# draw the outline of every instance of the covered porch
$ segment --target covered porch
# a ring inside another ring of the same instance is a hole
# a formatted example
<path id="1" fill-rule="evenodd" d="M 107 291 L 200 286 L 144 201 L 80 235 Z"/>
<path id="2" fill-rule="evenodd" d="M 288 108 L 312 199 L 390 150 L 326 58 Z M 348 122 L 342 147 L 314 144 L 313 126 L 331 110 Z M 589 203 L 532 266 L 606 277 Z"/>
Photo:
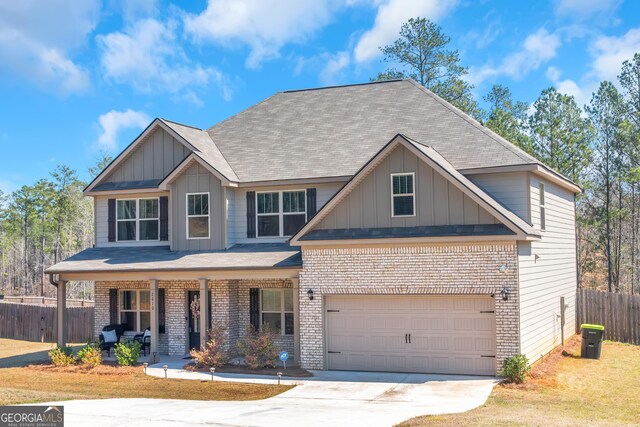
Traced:
<path id="1" fill-rule="evenodd" d="M 95 316 L 95 339 L 106 325 L 119 324 L 125 325 L 125 340 L 150 328 L 150 347 L 147 363 L 156 363 L 167 358 L 183 357 L 193 348 L 206 341 L 208 330 L 215 326 L 225 325 L 230 350 L 249 325 L 259 328 L 263 321 L 278 327 L 280 334 L 275 344 L 293 355 L 299 355 L 299 297 L 298 274 L 302 263 L 299 249 L 283 244 L 262 244 L 258 245 L 236 245 L 224 251 L 172 252 L 167 247 L 133 248 L 95 248 L 86 250 L 46 270 L 58 290 L 58 345 L 65 345 L 66 321 L 64 299 L 67 281 L 90 280 L 95 282 L 96 311 Z M 265 306 L 262 301 L 272 301 Z"/>

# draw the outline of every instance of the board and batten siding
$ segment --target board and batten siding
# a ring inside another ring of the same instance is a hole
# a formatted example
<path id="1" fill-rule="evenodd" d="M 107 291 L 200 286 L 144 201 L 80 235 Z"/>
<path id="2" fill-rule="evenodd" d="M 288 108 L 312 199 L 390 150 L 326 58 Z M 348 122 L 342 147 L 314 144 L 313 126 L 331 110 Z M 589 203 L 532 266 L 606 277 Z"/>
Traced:
<path id="1" fill-rule="evenodd" d="M 334 182 L 332 183 L 304 184 L 297 185 L 277 186 L 230 188 L 227 190 L 231 208 L 229 212 L 228 231 L 228 245 L 240 243 L 269 243 L 286 242 L 290 236 L 269 238 L 267 237 L 247 238 L 247 208 L 246 195 L 248 191 L 262 192 L 296 190 L 305 190 L 308 188 L 316 188 L 316 203 L 318 211 L 344 184 L 344 182 Z"/>
<path id="2" fill-rule="evenodd" d="M 169 192 L 155 192 L 153 193 L 140 193 L 121 195 L 99 195 L 94 197 L 95 215 L 95 233 L 96 247 L 116 247 L 139 246 L 167 246 L 171 240 L 171 227 L 169 230 L 169 241 L 146 241 L 124 242 L 108 242 L 108 199 L 129 199 L 152 198 L 163 196 L 169 196 Z M 171 208 L 169 211 L 169 223 L 171 223 Z M 169 204 L 172 202 L 169 199 Z"/>
<path id="3" fill-rule="evenodd" d="M 538 229 L 541 225 L 540 218 L 540 206 L 539 183 L 543 182 L 545 186 L 546 226 L 539 241 L 518 243 L 520 325 L 521 351 L 526 355 L 530 362 L 534 362 L 557 346 L 561 344 L 560 298 L 564 296 L 566 305 L 564 335 L 565 339 L 575 334 L 575 301 L 577 277 L 576 265 L 575 212 L 574 194 L 532 174 L 530 178 L 531 202 L 531 215 L 533 226 Z"/>
<path id="4" fill-rule="evenodd" d="M 439 225 L 490 224 L 499 222 L 493 216 L 427 164 L 405 147 L 399 146 L 386 157 L 342 200 L 334 208 L 321 222 L 316 228 L 321 229 L 370 228 L 424 226 Z M 393 218 L 391 212 L 391 173 L 415 172 L 415 206 L 416 216 Z"/>
<path id="5" fill-rule="evenodd" d="M 466 177 L 501 204 L 524 220 L 530 223 L 530 210 L 527 172 L 512 172 L 508 173 L 476 174 L 471 174 Z"/>
<path id="6" fill-rule="evenodd" d="M 163 129 L 159 128 L 147 137 L 127 158 L 122 161 L 120 165 L 103 180 L 102 183 L 111 182 L 121 182 L 158 179 L 163 179 L 185 158 L 192 152 L 184 145 Z"/>
<path id="7" fill-rule="evenodd" d="M 225 249 L 224 217 L 225 211 L 224 207 L 225 203 L 224 192 L 220 180 L 197 162 L 189 167 L 171 184 L 172 196 L 171 205 L 172 219 L 169 226 L 173 231 L 171 249 L 175 251 L 188 250 L 216 250 Z M 209 192 L 209 218 L 210 234 L 208 239 L 187 239 L 186 210 L 186 193 L 204 193 Z"/>

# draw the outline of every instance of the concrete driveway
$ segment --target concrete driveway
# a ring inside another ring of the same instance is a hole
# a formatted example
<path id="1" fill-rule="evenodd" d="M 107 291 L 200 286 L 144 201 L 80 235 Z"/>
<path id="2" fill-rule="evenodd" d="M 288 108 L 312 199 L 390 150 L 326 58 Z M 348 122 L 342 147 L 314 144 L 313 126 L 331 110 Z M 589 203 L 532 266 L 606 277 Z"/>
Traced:
<path id="1" fill-rule="evenodd" d="M 165 425 L 191 425 L 204 424 L 220 426 L 310 426 L 344 425 L 390 426 L 412 417 L 420 415 L 462 412 L 472 409 L 484 403 L 497 382 L 495 378 L 441 375 L 353 372 L 315 371 L 315 378 L 298 381 L 298 386 L 278 396 L 266 400 L 236 402 L 144 399 L 114 399 L 59 402 L 65 406 L 65 425 L 120 426 Z M 227 375 L 223 380 L 241 380 Z"/>

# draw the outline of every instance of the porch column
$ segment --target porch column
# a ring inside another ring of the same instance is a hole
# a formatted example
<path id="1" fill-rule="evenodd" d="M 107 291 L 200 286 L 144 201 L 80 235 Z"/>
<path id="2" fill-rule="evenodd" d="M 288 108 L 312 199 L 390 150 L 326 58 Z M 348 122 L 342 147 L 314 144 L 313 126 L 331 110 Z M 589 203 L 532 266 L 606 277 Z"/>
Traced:
<path id="1" fill-rule="evenodd" d="M 57 290 L 57 347 L 64 347 L 67 342 L 67 336 L 66 325 L 67 321 L 66 310 L 66 281 L 58 281 Z"/>
<path id="2" fill-rule="evenodd" d="M 201 348 L 205 344 L 207 339 L 208 321 L 210 315 L 209 310 L 208 279 L 200 279 L 200 319 L 199 317 L 200 325 L 200 344 Z"/>
<path id="3" fill-rule="evenodd" d="M 158 349 L 159 345 L 159 321 L 158 298 L 158 280 L 149 280 L 150 296 L 150 303 L 151 307 L 150 316 L 150 334 L 151 332 L 150 341 L 150 362 L 151 364 L 159 362 L 159 353 Z"/>
<path id="4" fill-rule="evenodd" d="M 299 278 L 294 278 L 296 279 L 292 279 L 293 287 L 293 296 L 294 324 L 294 350 L 295 356 L 294 360 L 299 366 L 300 362 L 300 299 L 301 297 L 299 289 Z"/>

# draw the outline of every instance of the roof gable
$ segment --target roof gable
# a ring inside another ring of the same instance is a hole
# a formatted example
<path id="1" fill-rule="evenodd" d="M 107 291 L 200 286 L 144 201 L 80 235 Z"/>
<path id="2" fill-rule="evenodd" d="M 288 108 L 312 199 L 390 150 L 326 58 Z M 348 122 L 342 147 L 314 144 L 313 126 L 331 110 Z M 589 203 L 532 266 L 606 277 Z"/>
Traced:
<path id="1" fill-rule="evenodd" d="M 422 227 L 451 225 L 458 226 L 489 225 L 502 224 L 520 239 L 539 238 L 539 233 L 523 220 L 500 204 L 461 174 L 445 159 L 431 148 L 418 143 L 403 135 L 397 135 L 363 166 L 354 176 L 291 240 L 292 244 L 304 244 L 305 236 L 313 230 L 319 235 L 326 235 L 327 231 L 317 233 L 317 230 L 342 230 L 353 228 L 385 229 L 387 234 L 395 227 L 414 227 L 421 232 L 425 231 Z M 390 174 L 397 172 L 416 172 L 416 216 L 408 218 L 391 218 Z M 497 227 L 485 227 L 481 230 L 467 227 L 464 231 L 495 232 L 496 236 L 505 234 Z M 355 227 L 351 227 L 349 217 L 354 218 Z M 446 203 L 447 207 L 435 206 L 436 203 Z M 348 207 L 355 202 L 355 210 Z M 308 238 L 305 240 L 321 240 Z M 345 233 L 354 235 L 359 233 Z"/>

